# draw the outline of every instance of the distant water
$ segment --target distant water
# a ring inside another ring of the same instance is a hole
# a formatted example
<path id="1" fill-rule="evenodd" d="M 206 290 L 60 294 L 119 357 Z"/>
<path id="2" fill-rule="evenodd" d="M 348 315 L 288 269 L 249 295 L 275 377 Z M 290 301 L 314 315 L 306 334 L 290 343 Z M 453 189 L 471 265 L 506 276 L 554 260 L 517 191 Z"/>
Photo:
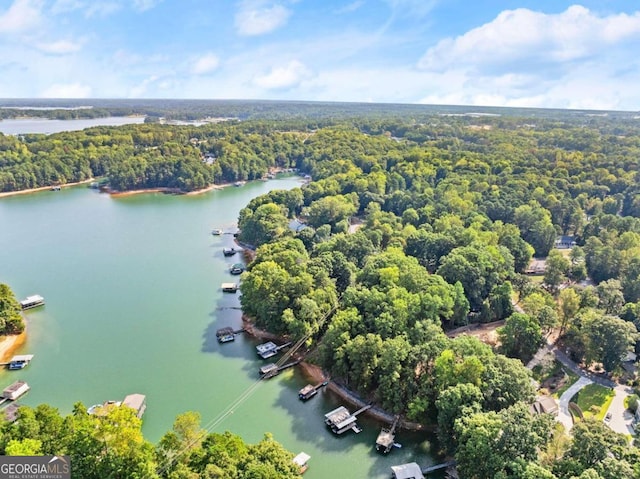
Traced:
<path id="1" fill-rule="evenodd" d="M 98 126 L 118 126 L 128 124 L 139 124 L 144 122 L 144 117 L 107 117 L 103 118 L 62 120 L 55 120 L 30 118 L 26 119 L 8 119 L 0 120 L 0 132 L 6 135 L 13 135 L 35 133 L 49 134 L 67 131 L 76 131 Z"/>
<path id="2" fill-rule="evenodd" d="M 46 299 L 46 306 L 28 311 L 28 340 L 17 354 L 35 354 L 34 362 L 22 371 L 0 370 L 0 390 L 20 378 L 28 382 L 32 390 L 20 401 L 31 406 L 46 402 L 68 414 L 77 400 L 88 406 L 107 400 L 122 400 L 127 393 L 145 393 L 148 405 L 143 422 L 143 433 L 154 443 L 170 429 L 176 414 L 190 410 L 199 411 L 203 424 L 216 432 L 230 430 L 250 442 L 258 442 L 267 431 L 295 454 L 304 451 L 312 456 L 305 479 L 387 479 L 392 465 L 415 461 L 424 466 L 431 464 L 427 435 L 400 432 L 396 440 L 404 446 L 383 457 L 373 447 L 381 425 L 365 417 L 357 419 L 364 431 L 336 437 L 324 426 L 323 415 L 340 405 L 340 401 L 326 389 L 305 404 L 298 400 L 297 391 L 307 383 L 296 369 L 258 384 L 258 368 L 265 364 L 256 356 L 254 339 L 241 334 L 233 343 L 219 345 L 214 331 L 225 326 L 240 327 L 239 294 L 222 294 L 220 284 L 238 279 L 229 273 L 229 266 L 241 258 L 223 256 L 222 249 L 233 245 L 233 235 L 212 236 L 210 230 L 220 228 L 232 233 L 239 211 L 254 197 L 274 189 L 289 189 L 301 185 L 300 177 L 291 176 L 266 182 L 257 181 L 196 196 L 150 194 L 115 199 L 84 186 L 0 199 L 0 282 L 8 283 L 20 298 L 39 293 Z"/>

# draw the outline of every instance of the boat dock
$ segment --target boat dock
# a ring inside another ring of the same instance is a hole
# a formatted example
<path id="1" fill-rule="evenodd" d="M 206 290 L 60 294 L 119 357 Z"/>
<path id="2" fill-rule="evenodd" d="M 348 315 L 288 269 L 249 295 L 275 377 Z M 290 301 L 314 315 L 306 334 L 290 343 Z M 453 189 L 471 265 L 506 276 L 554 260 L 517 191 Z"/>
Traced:
<path id="1" fill-rule="evenodd" d="M 8 366 L 8 370 L 19 370 L 24 368 L 30 363 L 34 356 L 35 355 L 17 355 L 12 357 L 10 361 L 6 363 L 0 363 L 0 366 Z"/>
<path id="2" fill-rule="evenodd" d="M 26 382 L 22 381 L 17 381 L 12 384 L 3 390 L 2 395 L 2 400 L 0 403 L 1 404 L 8 400 L 15 401 L 31 389 Z"/>
<path id="3" fill-rule="evenodd" d="M 400 416 L 396 416 L 392 425 L 391 428 L 382 428 L 376 440 L 376 450 L 385 454 L 389 453 L 395 444 L 395 431 L 399 421 Z"/>
<path id="4" fill-rule="evenodd" d="M 352 429 L 355 433 L 359 433 L 363 430 L 356 424 L 357 415 L 367 410 L 373 406 L 368 404 L 352 414 L 350 412 L 346 407 L 341 406 L 325 414 L 325 424 L 331 428 L 332 432 L 339 435 Z"/>
<path id="5" fill-rule="evenodd" d="M 277 375 L 282 371 L 294 366 L 300 363 L 300 359 L 280 366 L 274 363 L 271 363 L 260 368 L 259 372 L 262 379 L 268 379 L 273 377 Z"/>
<path id="6" fill-rule="evenodd" d="M 269 341 L 269 342 L 258 345 L 256 347 L 257 354 L 263 359 L 267 359 L 276 355 L 280 350 L 285 348 L 291 345 L 291 342 L 288 342 L 282 345 L 278 346 L 274 342 Z"/>
<path id="7" fill-rule="evenodd" d="M 32 295 L 20 301 L 21 309 L 25 310 L 41 306 L 45 304 L 44 298 L 39 295 Z"/>
<path id="8" fill-rule="evenodd" d="M 235 255 L 239 250 L 235 248 L 231 247 L 229 248 L 223 248 L 223 255 L 228 257 L 231 256 Z"/>
<path id="9" fill-rule="evenodd" d="M 304 387 L 299 391 L 298 396 L 300 400 L 305 401 L 315 396 L 320 389 L 328 384 L 328 380 L 323 382 L 318 384 L 314 386 L 314 385 L 309 384 Z"/>
<path id="10" fill-rule="evenodd" d="M 235 340 L 235 335 L 242 333 L 246 331 L 245 329 L 241 329 L 235 330 L 230 327 L 226 327 L 217 330 L 216 332 L 217 342 L 222 343 L 230 342 Z"/>

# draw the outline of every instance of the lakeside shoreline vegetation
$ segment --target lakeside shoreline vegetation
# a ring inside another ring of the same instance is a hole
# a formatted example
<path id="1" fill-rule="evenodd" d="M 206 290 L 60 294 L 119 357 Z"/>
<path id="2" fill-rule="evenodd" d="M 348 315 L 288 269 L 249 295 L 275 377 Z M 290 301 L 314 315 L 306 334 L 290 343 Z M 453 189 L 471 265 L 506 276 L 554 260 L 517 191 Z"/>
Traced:
<path id="1" fill-rule="evenodd" d="M 546 416 L 532 416 L 528 410 L 535 393 L 529 372 L 523 365 L 542 342 L 542 333 L 557 327 L 574 360 L 615 372 L 627 351 L 637 343 L 640 318 L 640 182 L 639 168 L 640 128 L 637 120 L 587 116 L 568 111 L 565 116 L 440 116 L 393 118 L 255 120 L 202 126 L 131 125 L 44 136 L 0 137 L 0 189 L 40 181 L 68 181 L 82 175 L 108 176 L 113 188 L 177 187 L 187 191 L 213 182 L 258 179 L 273 167 L 297 168 L 314 180 L 298 190 L 272 192 L 252 200 L 239 215 L 240 241 L 257 247 L 257 254 L 242 277 L 242 309 L 259 327 L 292 339 L 306 338 L 311 358 L 338 380 L 389 411 L 436 428 L 442 453 L 456 457 L 462 477 L 473 479 L 621 479 L 640 478 L 640 452 L 600 422 L 587 420 L 576 426 L 571 440 Z M 470 322 L 505 321 L 496 350 L 469 335 L 448 339 L 445 331 Z M 532 284 L 524 275 L 532 258 L 548 258 L 543 284 Z M 553 249 L 557 235 L 571 236 L 577 244 L 566 257 Z M 511 299 L 516 292 L 525 313 L 515 313 Z M 295 232 L 288 226 L 294 217 L 303 223 Z M 589 276 L 595 285 L 580 284 Z"/>
<path id="2" fill-rule="evenodd" d="M 25 325 L 22 313 L 21 305 L 8 285 L 0 283 L 0 336 L 7 335 L 17 335 L 21 333 L 25 330 Z"/>

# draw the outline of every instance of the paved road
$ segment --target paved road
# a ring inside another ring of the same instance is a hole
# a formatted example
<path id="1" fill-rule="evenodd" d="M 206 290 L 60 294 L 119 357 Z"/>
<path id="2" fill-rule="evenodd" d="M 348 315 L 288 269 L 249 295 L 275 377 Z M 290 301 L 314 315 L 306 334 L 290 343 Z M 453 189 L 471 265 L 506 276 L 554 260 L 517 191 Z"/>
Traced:
<path id="1" fill-rule="evenodd" d="M 615 396 L 606 412 L 611 414 L 611 419 L 608 423 L 609 427 L 614 431 L 625 435 L 634 434 L 633 422 L 634 418 L 633 414 L 627 410 L 624 405 L 624 399 L 631 394 L 633 394 L 633 390 L 626 386 L 621 385 L 614 388 Z"/>
<path id="2" fill-rule="evenodd" d="M 589 384 L 594 382 L 590 379 L 585 377 L 581 377 L 577 381 L 568 388 L 561 396 L 559 400 L 559 412 L 556 419 L 564 425 L 567 433 L 573 428 L 573 420 L 568 407 L 570 401 L 577 392 Z"/>

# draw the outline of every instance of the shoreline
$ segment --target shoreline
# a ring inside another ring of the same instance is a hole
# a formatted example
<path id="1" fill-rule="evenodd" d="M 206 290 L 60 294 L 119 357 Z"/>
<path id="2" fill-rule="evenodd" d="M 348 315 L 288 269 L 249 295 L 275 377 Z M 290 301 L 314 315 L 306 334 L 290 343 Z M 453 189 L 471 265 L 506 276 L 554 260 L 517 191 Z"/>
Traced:
<path id="1" fill-rule="evenodd" d="M 16 350 L 23 345 L 26 341 L 26 326 L 24 331 L 17 335 L 13 335 L 1 336 L 0 343 L 0 362 L 4 363 L 9 361 L 13 357 Z"/>
<path id="2" fill-rule="evenodd" d="M 303 376 L 315 384 L 325 381 L 329 381 L 327 388 L 335 394 L 342 400 L 355 407 L 359 408 L 364 406 L 369 403 L 348 388 L 332 379 L 321 367 L 303 360 L 299 364 Z M 242 318 L 242 326 L 248 334 L 259 339 L 276 340 L 283 341 L 282 337 L 272 333 L 256 328 L 250 318 L 243 313 Z M 374 406 L 365 413 L 378 421 L 391 424 L 394 420 L 395 416 L 377 406 Z M 399 423 L 399 427 L 406 430 L 419 432 L 424 431 L 430 431 L 435 430 L 433 426 L 425 425 L 409 421 L 401 417 Z"/>
<path id="3" fill-rule="evenodd" d="M 213 184 L 207 187 L 200 189 L 186 192 L 177 188 L 162 187 L 152 188 L 148 188 L 124 191 L 117 191 L 107 192 L 110 196 L 115 198 L 133 196 L 142 194 L 155 193 L 172 194 L 186 196 L 193 196 L 198 195 L 212 191 L 222 189 L 234 184 L 232 183 L 222 183 L 220 184 Z"/>
<path id="4" fill-rule="evenodd" d="M 93 182 L 96 180 L 93 178 L 92 178 L 78 182 L 69 183 L 58 185 L 53 185 L 34 188 L 22 190 L 5 192 L 0 192 L 0 198 L 35 193 L 43 191 L 47 191 L 51 190 L 53 186 L 58 186 L 61 188 L 66 188 L 89 183 Z"/>

